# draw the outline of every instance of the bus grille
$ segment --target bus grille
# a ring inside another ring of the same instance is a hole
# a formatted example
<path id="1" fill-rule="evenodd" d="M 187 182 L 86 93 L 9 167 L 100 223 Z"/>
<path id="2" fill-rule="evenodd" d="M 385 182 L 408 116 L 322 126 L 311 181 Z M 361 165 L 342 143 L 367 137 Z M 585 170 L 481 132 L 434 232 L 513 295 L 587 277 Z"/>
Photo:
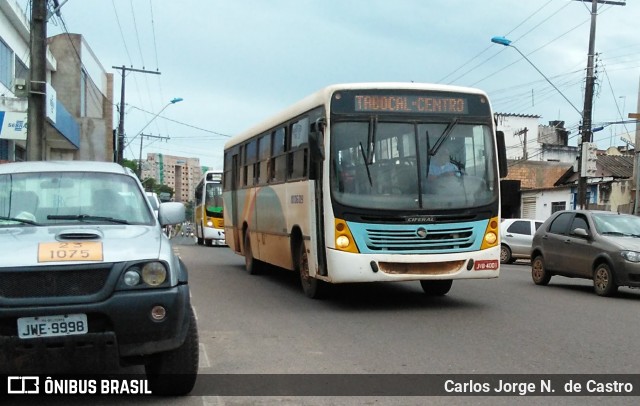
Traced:
<path id="1" fill-rule="evenodd" d="M 80 269 L 65 271 L 16 271 L 0 272 L 0 297 L 11 299 L 55 297 L 82 296 L 94 294 L 100 291 L 105 284 L 110 272 L 110 268 L 84 270 Z"/>
<path id="2" fill-rule="evenodd" d="M 462 250 L 470 248 L 474 245 L 475 239 L 474 231 L 473 227 L 452 227 L 444 229 L 433 229 L 424 226 L 418 227 L 395 229 L 377 229 L 369 227 L 366 228 L 366 244 L 369 249 L 373 251 L 435 251 Z M 426 236 L 421 236 L 421 231 L 426 231 Z"/>

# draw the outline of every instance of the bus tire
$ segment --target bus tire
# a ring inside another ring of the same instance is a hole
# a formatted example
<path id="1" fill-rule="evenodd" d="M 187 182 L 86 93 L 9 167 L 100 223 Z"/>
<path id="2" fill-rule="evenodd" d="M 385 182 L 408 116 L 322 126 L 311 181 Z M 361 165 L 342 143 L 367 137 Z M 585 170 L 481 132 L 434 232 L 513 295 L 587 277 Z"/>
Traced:
<path id="1" fill-rule="evenodd" d="M 448 293 L 452 286 L 452 280 L 420 280 L 421 287 L 426 295 L 431 296 L 443 296 Z"/>
<path id="2" fill-rule="evenodd" d="M 296 269 L 299 275 L 302 288 L 306 296 L 313 299 L 320 299 L 324 297 L 327 288 L 324 282 L 309 275 L 309 268 L 308 257 L 304 242 L 300 241 L 297 245 L 294 261 Z"/>
<path id="3" fill-rule="evenodd" d="M 252 252 L 250 238 L 249 230 L 247 229 L 244 236 L 244 247 L 245 265 L 247 272 L 251 275 L 257 275 L 259 272 L 259 261 L 254 258 Z"/>

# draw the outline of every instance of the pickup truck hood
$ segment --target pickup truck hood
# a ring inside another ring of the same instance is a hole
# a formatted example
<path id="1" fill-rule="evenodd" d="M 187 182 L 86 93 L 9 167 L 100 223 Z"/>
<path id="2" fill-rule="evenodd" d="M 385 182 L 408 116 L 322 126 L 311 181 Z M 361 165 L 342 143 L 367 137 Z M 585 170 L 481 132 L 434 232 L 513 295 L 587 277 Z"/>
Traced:
<path id="1" fill-rule="evenodd" d="M 14 227 L 0 227 L 0 268 L 43 265 L 54 265 L 105 262 L 109 263 L 143 259 L 158 259 L 163 245 L 169 245 L 169 239 L 156 228 L 159 226 L 130 225 L 60 226 L 45 227 L 25 225 Z M 66 261 L 39 260 L 39 247 L 46 243 L 99 242 L 96 249 L 102 253 L 102 260 L 87 261 L 80 258 Z"/>

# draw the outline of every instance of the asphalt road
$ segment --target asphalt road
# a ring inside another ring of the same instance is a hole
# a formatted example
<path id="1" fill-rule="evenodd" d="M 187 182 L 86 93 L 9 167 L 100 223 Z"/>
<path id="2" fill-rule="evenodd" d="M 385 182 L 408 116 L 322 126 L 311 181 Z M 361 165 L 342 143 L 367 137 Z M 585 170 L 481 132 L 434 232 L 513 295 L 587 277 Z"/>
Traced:
<path id="1" fill-rule="evenodd" d="M 311 300 L 303 295 L 295 274 L 279 269 L 270 269 L 259 276 L 245 273 L 243 258 L 223 247 L 204 247 L 193 245 L 190 240 L 177 238 L 173 244 L 189 267 L 193 301 L 199 322 L 203 374 L 525 374 L 632 374 L 638 372 L 638 357 L 633 349 L 638 330 L 640 291 L 622 287 L 617 298 L 602 298 L 593 293 L 590 281 L 555 276 L 547 287 L 536 286 L 531 281 L 529 264 L 524 262 L 503 266 L 499 279 L 456 281 L 447 297 L 426 298 L 418 282 L 336 285 L 325 300 Z M 512 404 L 513 398 L 484 398 L 456 398 L 463 403 L 476 404 L 482 399 L 489 404 Z M 594 398 L 553 397 L 554 404 L 590 403 Z M 451 403 L 451 397 L 431 398 L 431 403 Z M 409 399 L 394 397 L 392 404 L 404 404 Z M 628 404 L 629 398 L 606 398 L 624 404 Z M 526 402 L 546 400 L 551 398 L 527 398 Z"/>
<path id="2" fill-rule="evenodd" d="M 553 277 L 548 287 L 535 286 L 531 280 L 529 263 L 523 262 L 502 266 L 500 278 L 490 280 L 455 281 L 450 292 L 445 297 L 431 298 L 425 296 L 418 282 L 335 285 L 326 300 L 311 300 L 303 294 L 295 274 L 279 269 L 270 269 L 259 275 L 248 275 L 244 269 L 244 260 L 226 247 L 197 246 L 191 238 L 176 237 L 172 240 L 175 249 L 188 266 L 193 304 L 197 314 L 200 342 L 200 375 L 192 396 L 173 398 L 91 398 L 91 404 L 249 405 L 471 405 L 552 404 L 556 405 L 615 404 L 626 405 L 637 404 L 638 397 L 586 396 L 521 397 L 517 393 L 507 397 L 489 396 L 482 393 L 472 396 L 412 396 L 412 379 L 429 374 L 470 374 L 477 381 L 493 374 L 512 376 L 518 382 L 539 382 L 538 374 L 563 374 L 565 380 L 583 374 L 638 374 L 639 357 L 635 348 L 638 337 L 640 291 L 622 288 L 617 298 L 602 298 L 593 293 L 590 281 Z M 318 375 L 322 374 L 343 390 L 353 384 L 372 392 L 366 396 L 349 396 L 329 384 L 323 396 L 303 388 L 317 388 Z M 220 393 L 221 379 L 229 379 L 230 387 L 242 387 L 235 373 L 253 380 L 250 393 Z M 409 374 L 407 393 L 386 393 L 384 387 L 385 376 L 398 387 L 398 374 Z M 47 404 L 86 404 L 87 399 L 66 398 L 46 399 Z M 301 376 L 307 380 L 294 389 L 290 378 Z M 375 377 L 373 383 L 355 379 L 351 374 Z M 274 385 L 285 388 L 277 394 L 267 392 Z M 460 375 L 456 379 L 462 381 L 469 378 Z M 298 388 L 304 393 L 290 393 Z"/>

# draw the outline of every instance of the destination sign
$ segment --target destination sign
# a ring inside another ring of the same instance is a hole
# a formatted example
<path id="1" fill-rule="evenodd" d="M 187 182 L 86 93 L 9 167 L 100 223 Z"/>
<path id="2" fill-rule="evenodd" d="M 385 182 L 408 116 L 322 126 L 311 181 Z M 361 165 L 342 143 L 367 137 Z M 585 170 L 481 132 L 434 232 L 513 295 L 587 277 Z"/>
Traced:
<path id="1" fill-rule="evenodd" d="M 354 95 L 354 112 L 382 112 L 405 113 L 431 113 L 454 114 L 468 114 L 468 102 L 466 98 L 460 97 L 431 97 L 407 95 Z"/>
<path id="2" fill-rule="evenodd" d="M 337 114 L 411 115 L 458 117 L 466 116 L 481 117 L 485 118 L 492 117 L 490 105 L 486 95 L 473 93 L 439 91 L 435 90 L 389 89 L 346 89 L 333 93 L 330 112 Z"/>

